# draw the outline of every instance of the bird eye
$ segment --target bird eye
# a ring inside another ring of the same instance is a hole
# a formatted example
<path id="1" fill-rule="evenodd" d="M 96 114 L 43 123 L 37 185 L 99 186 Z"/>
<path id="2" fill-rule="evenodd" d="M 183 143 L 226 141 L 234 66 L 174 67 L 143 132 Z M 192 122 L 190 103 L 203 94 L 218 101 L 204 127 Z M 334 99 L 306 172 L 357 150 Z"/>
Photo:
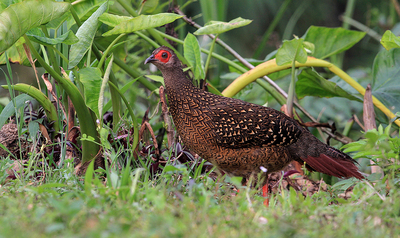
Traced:
<path id="1" fill-rule="evenodd" d="M 162 58 L 166 59 L 168 56 L 169 55 L 165 52 L 163 52 L 161 56 L 162 56 Z"/>

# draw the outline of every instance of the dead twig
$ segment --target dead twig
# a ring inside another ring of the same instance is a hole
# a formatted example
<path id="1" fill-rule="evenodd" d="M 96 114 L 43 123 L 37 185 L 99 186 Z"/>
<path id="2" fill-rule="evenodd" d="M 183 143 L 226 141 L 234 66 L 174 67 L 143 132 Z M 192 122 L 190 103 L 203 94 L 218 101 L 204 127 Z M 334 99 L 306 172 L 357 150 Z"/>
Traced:
<path id="1" fill-rule="evenodd" d="M 365 127 L 364 126 L 361 122 L 357 116 L 357 115 L 354 114 L 353 117 L 354 121 L 360 126 L 363 131 L 365 131 Z"/>
<path id="2" fill-rule="evenodd" d="M 154 132 L 149 122 L 148 115 L 149 110 L 147 110 L 143 118 L 141 128 L 140 126 L 139 135 L 139 140 L 144 138 L 143 137 L 143 136 L 145 129 L 148 129 L 149 132 L 153 141 L 153 143 L 155 151 L 155 155 L 157 159 L 159 158 L 161 153 L 160 152 Z M 149 142 L 145 142 L 143 143 L 147 143 Z"/>

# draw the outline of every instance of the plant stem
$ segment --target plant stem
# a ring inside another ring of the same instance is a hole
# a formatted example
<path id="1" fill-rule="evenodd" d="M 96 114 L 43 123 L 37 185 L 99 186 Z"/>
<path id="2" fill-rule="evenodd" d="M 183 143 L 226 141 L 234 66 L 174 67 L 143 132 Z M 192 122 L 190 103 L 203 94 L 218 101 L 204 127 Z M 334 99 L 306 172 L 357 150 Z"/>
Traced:
<path id="1" fill-rule="evenodd" d="M 296 60 L 298 53 L 299 50 L 302 44 L 303 40 L 298 40 L 299 44 L 297 46 L 295 54 L 292 62 L 291 73 L 291 82 L 289 88 L 287 100 L 286 104 L 287 108 L 288 115 L 289 117 L 293 117 L 293 104 L 295 96 L 295 92 L 296 74 Z"/>
<path id="2" fill-rule="evenodd" d="M 58 62 L 55 57 L 55 55 L 52 48 L 50 47 L 47 48 L 47 49 L 49 57 L 50 62 L 51 60 L 51 65 L 53 65 L 53 69 L 54 69 L 56 73 L 60 75 L 61 73 L 60 68 Z M 49 37 L 48 30 L 47 32 L 47 27 L 45 25 L 41 25 L 42 32 L 43 32 L 46 37 Z"/>
<path id="3" fill-rule="evenodd" d="M 303 0 L 305 1 L 301 1 L 301 3 L 296 9 L 289 19 L 284 31 L 282 35 L 282 39 L 284 40 L 288 40 L 292 38 L 294 29 L 298 21 L 305 11 L 306 10 L 307 10 L 309 6 L 312 2 L 312 0 Z"/>
<path id="4" fill-rule="evenodd" d="M 212 53 L 214 49 L 216 41 L 216 39 L 217 39 L 219 35 L 217 34 L 212 41 L 208 55 L 206 62 L 204 72 L 205 70 L 205 75 L 207 75 L 207 73 L 211 59 Z"/>
<path id="5" fill-rule="evenodd" d="M 160 46 L 160 45 L 147 36 L 141 32 L 139 31 L 135 31 L 134 33 L 149 43 L 155 48 L 161 47 Z"/>
<path id="6" fill-rule="evenodd" d="M 50 48 L 55 51 L 55 54 L 56 52 L 58 56 L 59 55 L 67 64 L 69 61 L 56 47 L 52 46 L 50 46 L 50 45 L 46 47 Z"/>
<path id="7" fill-rule="evenodd" d="M 344 15 L 345 18 L 351 19 L 353 15 L 355 4 L 356 1 L 354 0 L 346 0 L 347 3 Z M 343 66 L 343 64 L 344 52 L 340 52 L 342 53 L 335 55 L 337 56 L 331 59 L 335 59 L 334 61 L 332 60 L 332 62 L 340 68 L 344 67 Z M 349 29 L 350 25 L 347 21 L 344 21 L 342 25 L 343 28 L 345 29 Z"/>
<path id="8" fill-rule="evenodd" d="M 261 54 L 266 45 L 269 38 L 271 34 L 277 25 L 280 21 L 284 14 L 291 1 L 292 0 L 285 0 L 280 7 L 273 20 L 269 25 L 267 30 L 264 35 L 258 47 L 255 51 L 253 58 L 257 58 L 260 57 Z"/>
<path id="9" fill-rule="evenodd" d="M 380 41 L 382 37 L 381 35 L 372 29 L 361 23 L 351 18 L 349 18 L 346 16 L 340 16 L 339 19 L 360 30 L 366 32 L 366 34 L 373 38 L 375 40 L 380 43 Z"/>
<path id="10" fill-rule="evenodd" d="M 291 74 L 291 82 L 289 86 L 288 95 L 286 103 L 288 115 L 289 117 L 293 117 L 293 105 L 294 97 L 295 81 L 296 83 L 295 76 L 296 69 L 295 65 L 295 61 L 294 59 L 292 63 Z"/>
<path id="11" fill-rule="evenodd" d="M 127 34 L 120 34 L 119 36 L 115 38 L 112 42 L 107 48 L 104 52 L 101 58 L 97 67 L 100 69 L 102 69 L 102 66 L 107 56 L 111 50 L 114 45 L 124 36 Z"/>
<path id="12" fill-rule="evenodd" d="M 33 46 L 28 37 L 24 34 L 24 38 L 31 51 L 43 68 L 62 86 L 70 98 L 74 105 L 80 122 L 80 127 L 82 135 L 86 135 L 94 139 L 94 143 L 90 141 L 86 140 L 82 140 L 82 164 L 94 158 L 97 154 L 100 148 L 98 144 L 100 142 L 99 138 L 97 134 L 95 122 L 92 117 L 86 105 L 82 96 L 76 86 L 70 81 L 63 78 L 50 66 L 46 63 Z"/>
<path id="13" fill-rule="evenodd" d="M 347 18 L 351 18 L 353 14 L 355 5 L 355 2 L 357 1 L 353 0 L 348 0 L 347 3 L 344 15 Z M 343 22 L 342 27 L 345 29 L 349 29 L 349 25 L 350 26 L 348 22 Z"/>

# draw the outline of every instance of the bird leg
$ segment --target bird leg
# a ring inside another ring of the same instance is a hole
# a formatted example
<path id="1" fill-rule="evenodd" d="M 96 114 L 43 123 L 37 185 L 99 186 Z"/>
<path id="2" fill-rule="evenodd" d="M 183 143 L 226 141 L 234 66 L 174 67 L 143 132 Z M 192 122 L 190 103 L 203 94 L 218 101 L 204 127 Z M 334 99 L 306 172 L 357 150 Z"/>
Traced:
<path id="1" fill-rule="evenodd" d="M 266 181 L 264 182 L 264 186 L 262 188 L 262 195 L 265 199 L 264 202 L 263 202 L 266 207 L 270 206 L 269 205 L 268 191 L 270 190 L 268 189 L 269 183 L 269 177 L 267 173 L 266 175 Z"/>
<path id="2" fill-rule="evenodd" d="M 262 190 L 262 195 L 265 199 L 263 203 L 267 208 L 269 205 L 269 200 L 268 196 L 269 188 L 268 190 L 269 182 L 269 177 L 267 173 L 265 173 L 265 180 L 261 182 Z M 248 181 L 248 179 L 244 177 L 243 177 L 241 182 L 242 184 L 242 186 L 246 186 Z M 252 182 L 251 187 L 255 187 L 256 184 Z M 236 191 L 239 192 L 239 189 Z"/>

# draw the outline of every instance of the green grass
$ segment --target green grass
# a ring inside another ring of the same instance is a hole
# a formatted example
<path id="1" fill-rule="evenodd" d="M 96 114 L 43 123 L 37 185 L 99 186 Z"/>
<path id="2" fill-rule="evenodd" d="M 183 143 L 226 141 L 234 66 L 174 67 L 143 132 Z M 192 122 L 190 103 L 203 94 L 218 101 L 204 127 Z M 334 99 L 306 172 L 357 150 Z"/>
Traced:
<path id="1" fill-rule="evenodd" d="M 96 174 L 89 168 L 85 178 L 79 178 L 73 175 L 73 168 L 67 164 L 63 168 L 55 169 L 44 178 L 32 180 L 26 177 L 22 177 L 4 184 L 0 188 L 0 237 L 398 237 L 400 230 L 400 190 L 394 186 L 386 195 L 385 184 L 377 183 L 373 188 L 364 182 L 359 182 L 355 185 L 353 197 L 347 201 L 337 197 L 338 190 L 317 193 L 310 197 L 305 197 L 293 190 L 284 190 L 280 193 L 271 195 L 269 208 L 263 205 L 264 200 L 256 190 L 243 187 L 235 197 L 229 182 L 234 180 L 227 178 L 221 178 L 216 182 L 204 175 L 193 177 L 196 171 L 191 171 L 184 166 L 170 165 L 156 178 L 150 179 L 149 171 L 142 168 L 130 168 L 119 171 L 111 167 L 106 170 L 98 170 Z M 5 171 L 6 164 L 3 159 L 1 171 Z M 383 198 L 377 196 L 378 191 Z"/>

